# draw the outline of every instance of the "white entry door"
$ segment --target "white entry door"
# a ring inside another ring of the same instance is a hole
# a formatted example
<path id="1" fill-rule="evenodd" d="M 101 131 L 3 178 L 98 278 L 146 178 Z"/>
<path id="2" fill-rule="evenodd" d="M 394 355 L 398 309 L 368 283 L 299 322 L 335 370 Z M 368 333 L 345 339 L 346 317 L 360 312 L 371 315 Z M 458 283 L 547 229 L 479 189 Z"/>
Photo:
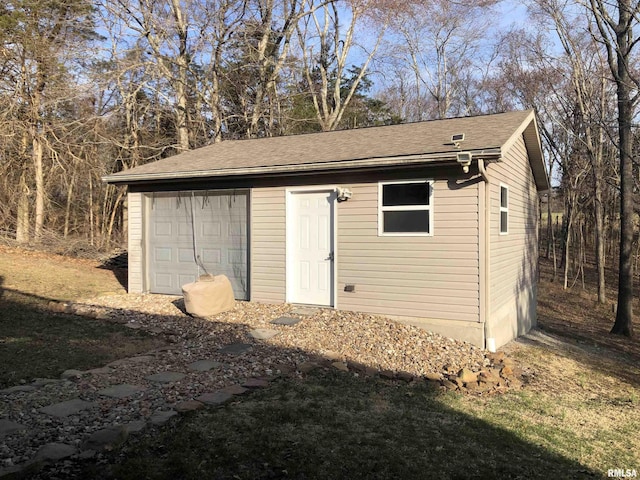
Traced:
<path id="1" fill-rule="evenodd" d="M 329 306 L 333 306 L 334 262 L 334 205 L 336 196 L 334 191 L 324 191 L 320 192 L 291 192 L 289 199 L 287 260 L 288 264 L 288 301 L 292 303 L 298 303 Z"/>

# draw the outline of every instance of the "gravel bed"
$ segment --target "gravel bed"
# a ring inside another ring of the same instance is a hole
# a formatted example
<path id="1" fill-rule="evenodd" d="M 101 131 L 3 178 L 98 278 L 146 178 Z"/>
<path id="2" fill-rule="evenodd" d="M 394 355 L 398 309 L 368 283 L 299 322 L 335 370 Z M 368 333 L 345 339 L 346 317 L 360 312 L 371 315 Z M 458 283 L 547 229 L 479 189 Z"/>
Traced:
<path id="1" fill-rule="evenodd" d="M 237 302 L 234 310 L 206 319 L 192 318 L 184 313 L 182 299 L 174 296 L 129 294 L 104 296 L 73 304 L 74 312 L 121 323 L 131 328 L 140 328 L 166 339 L 168 346 L 137 357 L 113 362 L 104 368 L 72 375 L 69 379 L 52 381 L 32 391 L 0 394 L 0 418 L 21 424 L 26 430 L 0 438 L 0 470 L 24 463 L 33 458 L 42 445 L 53 442 L 69 444 L 81 450 L 81 445 L 91 433 L 112 426 L 148 420 L 154 412 L 171 409 L 174 404 L 256 377 L 268 378 L 281 373 L 302 375 L 296 367 L 311 361 L 321 362 L 325 359 L 365 365 L 380 372 L 404 372 L 407 378 L 453 374 L 464 368 L 477 372 L 488 364 L 484 352 L 477 347 L 372 315 L 315 308 L 305 315 L 295 314 L 296 306 Z M 41 407 L 76 398 L 95 403 L 93 407 L 65 418 L 56 418 L 39 411 Z M 118 384 L 139 385 L 145 389 L 123 399 L 101 396 L 99 390 Z M 146 376 L 169 371 L 186 374 L 183 379 L 165 384 L 148 381 Z M 218 361 L 221 365 L 205 372 L 189 370 L 188 364 L 205 359 Z M 236 343 L 251 344 L 250 350 L 239 355 L 222 354 L 219 348 Z M 293 326 L 275 325 L 269 322 L 281 316 L 301 317 L 302 321 Z M 256 340 L 249 333 L 255 329 L 270 329 L 278 332 L 269 340 Z"/>

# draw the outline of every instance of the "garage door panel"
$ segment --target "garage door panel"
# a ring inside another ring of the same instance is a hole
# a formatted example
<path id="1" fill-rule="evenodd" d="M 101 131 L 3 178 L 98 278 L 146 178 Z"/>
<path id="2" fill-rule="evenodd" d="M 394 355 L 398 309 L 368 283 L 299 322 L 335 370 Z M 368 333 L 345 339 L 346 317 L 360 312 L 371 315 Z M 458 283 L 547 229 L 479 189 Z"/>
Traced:
<path id="1" fill-rule="evenodd" d="M 179 248 L 177 249 L 178 255 L 178 262 L 180 263 L 189 264 L 189 265 L 193 263 L 194 261 L 193 253 L 192 248 Z"/>
<path id="2" fill-rule="evenodd" d="M 172 225 L 170 222 L 156 222 L 154 226 L 154 230 L 155 236 L 162 237 L 171 237 L 173 232 Z"/>
<path id="3" fill-rule="evenodd" d="M 190 242 L 192 237 L 192 230 L 193 228 L 190 222 L 178 222 L 177 225 L 177 234 L 181 241 Z"/>
<path id="4" fill-rule="evenodd" d="M 155 262 L 171 263 L 173 257 L 172 253 L 172 249 L 168 247 L 156 247 L 153 249 L 154 253 L 153 257 Z"/>
<path id="5" fill-rule="evenodd" d="M 196 280 L 195 275 L 185 274 L 179 274 L 178 277 L 178 288 L 182 287 L 181 286 L 192 282 Z"/>
<path id="6" fill-rule="evenodd" d="M 172 281 L 174 276 L 169 273 L 154 273 L 154 279 L 157 287 L 165 289 L 170 289 L 175 288 Z M 163 293 L 162 291 L 158 293 Z"/>
<path id="7" fill-rule="evenodd" d="M 219 192 L 196 193 L 186 192 L 154 193 L 150 203 L 148 235 L 148 266 L 149 290 L 154 293 L 180 294 L 182 285 L 194 281 L 199 274 L 206 273 L 197 264 L 193 253 L 194 245 L 199 254 L 199 260 L 209 274 L 224 274 L 230 279 L 236 298 L 247 299 L 247 208 L 248 194 L 244 192 L 225 193 Z"/>
<path id="8" fill-rule="evenodd" d="M 202 249 L 201 254 L 201 258 L 205 266 L 220 266 L 221 262 L 222 255 L 221 253 L 221 249 Z"/>
<path id="9" fill-rule="evenodd" d="M 208 239 L 215 239 L 216 241 L 220 241 L 221 231 L 221 224 L 218 222 L 211 222 L 203 221 L 200 225 L 201 234 L 203 238 Z"/>

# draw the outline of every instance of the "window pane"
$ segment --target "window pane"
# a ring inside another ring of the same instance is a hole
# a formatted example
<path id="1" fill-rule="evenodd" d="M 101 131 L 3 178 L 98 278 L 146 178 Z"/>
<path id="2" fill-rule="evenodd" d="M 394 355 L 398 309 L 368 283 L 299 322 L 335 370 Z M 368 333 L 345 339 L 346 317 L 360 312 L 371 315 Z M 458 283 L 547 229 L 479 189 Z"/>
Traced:
<path id="1" fill-rule="evenodd" d="M 426 210 L 420 210 L 416 211 L 387 211 L 383 212 L 384 220 L 384 233 L 429 233 L 429 218 L 430 212 Z"/>
<path id="2" fill-rule="evenodd" d="M 508 231 L 508 212 L 504 211 L 500 211 L 500 232 L 503 233 L 507 233 Z"/>
<path id="3" fill-rule="evenodd" d="M 383 206 L 423 205 L 429 205 L 429 183 L 408 183 L 406 184 L 391 184 L 383 185 Z"/>
<path id="4" fill-rule="evenodd" d="M 502 208 L 508 208 L 508 189 L 505 187 L 501 187 L 501 197 L 500 204 Z"/>

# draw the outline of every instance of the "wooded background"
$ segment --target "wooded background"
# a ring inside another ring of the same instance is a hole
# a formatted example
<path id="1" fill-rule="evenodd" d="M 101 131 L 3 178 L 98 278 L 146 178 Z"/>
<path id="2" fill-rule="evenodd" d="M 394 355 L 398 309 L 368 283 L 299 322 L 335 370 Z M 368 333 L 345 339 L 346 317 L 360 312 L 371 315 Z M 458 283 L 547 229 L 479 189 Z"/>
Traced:
<path id="1" fill-rule="evenodd" d="M 596 263 L 599 281 L 598 301 L 605 302 L 605 266 L 619 267 L 618 315 L 630 319 L 634 264 L 638 261 L 636 208 L 640 179 L 637 162 L 638 57 L 636 51 L 639 2 L 627 0 L 527 0 L 520 2 L 478 0 L 88 0 L 5 0 L 0 7 L 0 231 L 20 243 L 43 242 L 50 238 L 80 240 L 105 251 L 123 244 L 125 189 L 103 184 L 101 176 L 225 139 L 251 138 L 350 128 L 533 108 L 537 110 L 549 173 L 555 188 L 543 201 L 543 253 L 555 258 L 568 287 L 586 262 Z"/>

